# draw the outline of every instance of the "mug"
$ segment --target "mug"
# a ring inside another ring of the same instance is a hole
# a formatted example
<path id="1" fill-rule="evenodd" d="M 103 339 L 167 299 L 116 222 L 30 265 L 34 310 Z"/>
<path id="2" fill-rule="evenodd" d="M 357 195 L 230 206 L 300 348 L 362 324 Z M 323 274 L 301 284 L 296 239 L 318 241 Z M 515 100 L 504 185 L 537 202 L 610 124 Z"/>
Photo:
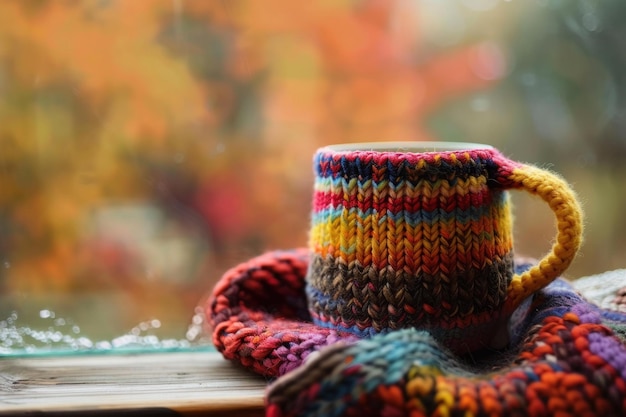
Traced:
<path id="1" fill-rule="evenodd" d="M 472 352 L 484 348 L 504 347 L 507 342 L 506 325 L 514 310 L 528 297 L 561 275 L 571 263 L 582 241 L 582 215 L 576 196 L 565 181 L 551 172 L 508 159 L 493 147 L 481 144 L 434 142 L 378 142 L 327 146 L 317 150 L 314 159 L 315 178 L 309 244 L 311 257 L 306 279 L 306 291 L 309 311 L 315 324 L 365 336 L 410 327 L 427 330 L 445 346 L 458 353 Z M 520 274 L 514 274 L 513 230 L 510 198 L 507 190 L 523 189 L 542 198 L 554 212 L 557 222 L 557 235 L 551 251 L 533 267 Z"/>

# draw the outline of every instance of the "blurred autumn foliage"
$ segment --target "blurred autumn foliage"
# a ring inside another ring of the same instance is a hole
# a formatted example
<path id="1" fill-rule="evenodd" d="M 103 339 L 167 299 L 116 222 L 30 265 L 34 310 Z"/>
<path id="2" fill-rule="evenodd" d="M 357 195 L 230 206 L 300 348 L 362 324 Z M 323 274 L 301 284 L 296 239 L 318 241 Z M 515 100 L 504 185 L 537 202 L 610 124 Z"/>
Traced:
<path id="1" fill-rule="evenodd" d="M 445 136 L 445 127 L 434 126 L 443 135 L 431 134 L 432 115 L 445 106 L 492 87 L 510 72 L 511 52 L 486 37 L 468 36 L 457 42 L 437 43 L 426 36 L 425 26 L 436 29 L 436 21 L 424 13 L 423 2 L 364 0 L 297 2 L 282 0 L 163 0 L 141 1 L 103 0 L 2 0 L 0 8 L 0 289 L 9 301 L 4 308 L 16 308 L 24 294 L 77 294 L 94 291 L 122 290 L 129 298 L 127 325 L 150 316 L 187 315 L 226 267 L 268 249 L 305 245 L 311 192 L 311 156 L 318 146 L 331 143 L 394 140 L 437 140 Z M 510 35 L 504 19 L 494 26 L 499 34 Z"/>
<path id="2" fill-rule="evenodd" d="M 417 10 L 398 10 L 396 3 L 384 1 L 296 3 L 278 0 L 271 3 L 199 1 L 182 2 L 144 1 L 47 1 L 31 2 L 7 1 L 0 4 L 3 82 L 1 141 L 3 247 L 11 266 L 1 280 L 5 288 L 41 291 L 142 283 L 153 259 L 138 259 L 133 240 L 136 223 L 119 233 L 113 223 L 94 227 L 94 216 L 121 205 L 139 205 L 150 211 L 154 206 L 175 229 L 173 239 L 192 235 L 218 254 L 254 244 L 255 248 L 300 242 L 308 221 L 308 188 L 299 183 L 307 181 L 312 150 L 323 143 L 377 139 L 422 139 L 428 136 L 420 120 L 443 100 L 482 87 L 501 75 L 503 63 L 496 50 L 488 45 L 465 46 L 442 54 L 418 54 L 420 37 L 415 24 Z M 283 218 L 287 206 L 298 211 L 293 219 Z M 390 30 L 389 23 L 393 14 L 397 28 Z M 184 277 L 165 277 L 175 282 Z"/>

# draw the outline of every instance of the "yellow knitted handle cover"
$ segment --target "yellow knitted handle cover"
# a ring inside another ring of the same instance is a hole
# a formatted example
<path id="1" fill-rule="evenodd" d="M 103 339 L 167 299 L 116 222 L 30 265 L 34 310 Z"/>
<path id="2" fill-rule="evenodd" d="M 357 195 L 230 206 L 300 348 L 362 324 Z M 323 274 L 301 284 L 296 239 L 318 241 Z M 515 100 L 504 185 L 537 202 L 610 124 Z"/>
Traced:
<path id="1" fill-rule="evenodd" d="M 563 273 L 568 267 L 574 258 L 582 242 L 583 228 L 582 211 L 576 196 L 574 192 L 565 181 L 558 176 L 547 171 L 530 165 L 520 165 L 512 170 L 508 177 L 512 188 L 519 188 L 524 189 L 540 197 L 549 204 L 556 217 L 557 223 L 557 236 L 550 253 L 543 258 L 538 264 L 520 275 L 515 275 L 509 285 L 505 310 L 511 312 L 520 305 L 522 301 L 536 291 L 544 287 Z"/>

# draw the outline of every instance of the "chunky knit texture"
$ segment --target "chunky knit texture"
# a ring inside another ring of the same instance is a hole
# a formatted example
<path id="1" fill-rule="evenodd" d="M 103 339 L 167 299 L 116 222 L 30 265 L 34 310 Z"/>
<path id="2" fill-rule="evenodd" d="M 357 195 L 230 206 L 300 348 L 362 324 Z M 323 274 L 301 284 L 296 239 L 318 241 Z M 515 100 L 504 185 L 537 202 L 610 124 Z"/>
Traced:
<path id="1" fill-rule="evenodd" d="M 269 388 L 267 396 L 267 417 L 308 416 L 382 416 L 445 416 L 614 417 L 626 415 L 626 346 L 624 336 L 626 314 L 603 310 L 585 301 L 565 281 L 557 280 L 520 307 L 512 322 L 513 346 L 507 350 L 476 358 L 459 358 L 443 347 L 427 332 L 414 329 L 399 330 L 356 342 L 345 341 L 326 348 L 297 370 L 279 379 Z"/>
<path id="2" fill-rule="evenodd" d="M 513 314 L 510 323 L 511 344 L 506 350 L 483 352 L 462 357 L 451 352 L 425 331 L 403 329 L 360 339 L 355 335 L 317 326 L 311 322 L 305 292 L 305 277 L 308 265 L 308 250 L 303 249 L 267 253 L 231 269 L 223 277 L 206 307 L 216 346 L 227 358 L 266 377 L 280 377 L 270 387 L 267 394 L 267 415 L 271 417 L 304 416 L 517 416 L 544 417 L 569 416 L 626 416 L 626 313 L 606 310 L 589 303 L 574 291 L 568 283 L 559 279 L 523 302 Z M 625 310 L 622 290 L 611 303 L 616 310 Z M 522 273 L 532 265 L 519 264 L 516 271 Z"/>
<path id="3" fill-rule="evenodd" d="M 506 416 L 510 415 L 565 416 L 559 412 L 573 410 L 582 415 L 603 411 L 607 414 L 623 409 L 625 348 L 606 326 L 607 319 L 622 324 L 623 316 L 609 317 L 586 303 L 561 282 L 552 283 L 569 265 L 581 244 L 582 229 L 581 212 L 574 194 L 562 179 L 544 170 L 513 162 L 491 148 L 427 153 L 355 151 L 323 148 L 315 155 L 315 181 L 309 249 L 266 253 L 228 271 L 216 286 L 206 309 L 215 344 L 225 357 L 267 377 L 281 377 L 268 392 L 268 416 L 325 415 Z M 557 216 L 557 235 L 550 254 L 533 266 L 514 267 L 511 218 L 507 189 L 520 188 L 542 197 Z M 490 352 L 483 364 L 475 358 Z M 494 347 L 507 347 L 505 355 Z M 313 352 L 318 355 L 302 366 Z"/>
<path id="4" fill-rule="evenodd" d="M 313 323 L 363 336 L 408 327 L 426 328 L 447 346 L 458 351 L 472 351 L 488 343 L 498 329 L 494 323 L 507 317 L 527 296 L 548 284 L 568 266 L 580 244 L 581 231 L 580 210 L 572 193 L 565 182 L 546 171 L 512 162 L 493 149 L 488 148 L 478 150 L 416 153 L 406 152 L 342 151 L 322 147 L 315 156 L 315 180 L 310 247 L 312 256 L 307 289 Z M 511 213 L 506 188 L 523 188 L 539 195 L 550 204 L 558 217 L 559 235 L 553 252 L 528 273 L 514 277 Z"/>
<path id="5" fill-rule="evenodd" d="M 308 264 L 308 251 L 304 249 L 272 252 L 257 257 L 226 272 L 213 291 L 213 295 L 207 305 L 206 314 L 213 333 L 213 343 L 224 356 L 264 376 L 273 377 L 279 376 L 299 366 L 310 353 L 341 340 L 357 340 L 356 336 L 332 329 L 322 328 L 312 323 L 307 310 L 307 302 L 304 290 L 306 272 Z"/>

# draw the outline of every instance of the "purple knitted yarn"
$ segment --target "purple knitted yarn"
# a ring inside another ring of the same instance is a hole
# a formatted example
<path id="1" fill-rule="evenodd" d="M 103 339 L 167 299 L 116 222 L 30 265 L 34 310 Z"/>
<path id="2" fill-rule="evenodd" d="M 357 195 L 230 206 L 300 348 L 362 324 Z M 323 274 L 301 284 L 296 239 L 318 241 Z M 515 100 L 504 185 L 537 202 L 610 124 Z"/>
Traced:
<path id="1" fill-rule="evenodd" d="M 626 344 L 611 329 L 626 326 L 626 314 L 612 313 L 610 322 L 604 319 L 598 324 L 595 319 L 604 317 L 603 311 L 585 301 L 562 281 L 557 281 L 535 296 L 524 317 L 515 323 L 517 333 L 524 335 L 520 344 L 502 352 L 494 352 L 481 360 L 462 359 L 445 349 L 429 333 L 412 329 L 400 330 L 357 342 L 337 344 L 324 349 L 313 359 L 291 373 L 279 379 L 269 388 L 267 398 L 267 417 L 314 416 L 377 416 L 388 417 L 410 416 L 575 417 L 614 417 L 626 415 Z"/>
<path id="2" fill-rule="evenodd" d="M 626 314 L 602 309 L 587 302 L 563 280 L 557 280 L 533 296 L 516 311 L 510 324 L 511 346 L 503 351 L 492 351 L 484 357 L 460 357 L 447 349 L 428 332 L 415 329 L 404 329 L 361 339 L 356 335 L 318 326 L 312 322 L 307 310 L 307 300 L 304 289 L 309 255 L 306 249 L 265 254 L 228 271 L 216 287 L 207 308 L 215 344 L 225 357 L 264 376 L 281 377 L 268 389 L 266 414 L 271 417 L 312 416 L 505 416 L 554 417 L 560 416 L 607 417 L 626 415 Z M 319 353 L 305 362 L 314 351 Z"/>
<path id="3" fill-rule="evenodd" d="M 310 353 L 340 340 L 357 340 L 356 336 L 314 325 L 308 314 L 306 297 L 304 292 L 305 276 L 308 264 L 308 252 L 303 249 L 298 250 L 271 252 L 253 259 L 226 272 L 213 291 L 213 295 L 206 306 L 206 312 L 213 335 L 213 341 L 218 350 L 228 359 L 232 360 L 262 375 L 273 377 L 282 375 L 299 366 Z"/>
<path id="4" fill-rule="evenodd" d="M 364 338 L 315 325 L 308 314 L 304 289 L 308 258 L 307 250 L 268 253 L 230 270 L 219 283 L 207 308 L 215 343 L 225 357 L 265 376 L 282 376 L 268 389 L 266 414 L 271 417 L 314 416 L 422 416 L 463 415 L 503 417 L 507 416 L 560 416 L 609 417 L 626 415 L 626 314 L 607 311 L 585 301 L 565 281 L 557 280 L 536 294 L 515 313 L 511 322 L 512 345 L 507 350 L 490 352 L 488 356 L 463 358 L 452 353 L 427 332 L 414 329 L 404 329 Z M 318 355 L 305 362 L 305 358 L 317 351 Z"/>

